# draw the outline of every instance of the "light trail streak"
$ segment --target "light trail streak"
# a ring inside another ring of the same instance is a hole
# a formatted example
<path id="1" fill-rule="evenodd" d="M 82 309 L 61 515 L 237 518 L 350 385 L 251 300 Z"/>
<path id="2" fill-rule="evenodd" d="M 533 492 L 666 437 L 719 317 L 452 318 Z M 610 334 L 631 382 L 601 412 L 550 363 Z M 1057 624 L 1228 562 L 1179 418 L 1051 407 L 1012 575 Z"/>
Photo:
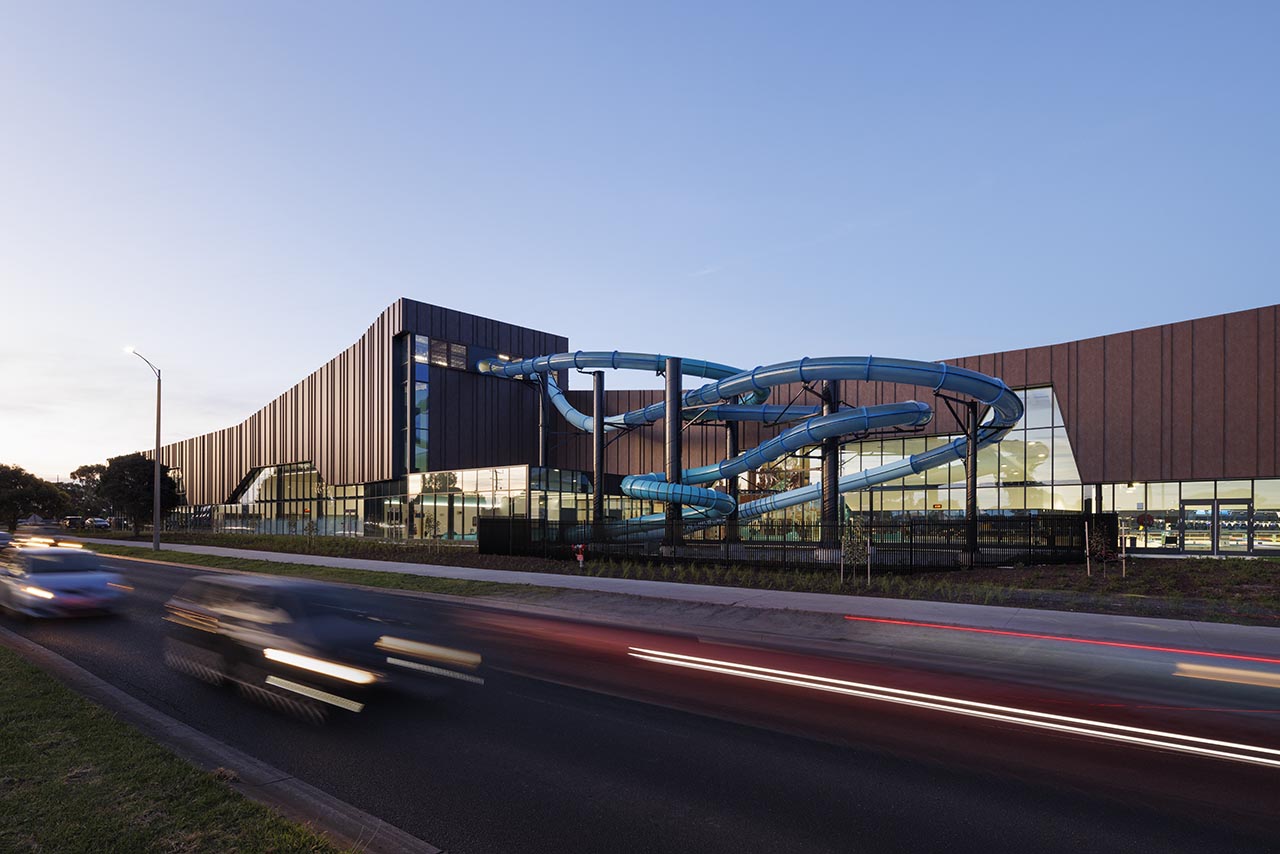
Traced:
<path id="1" fill-rule="evenodd" d="M 1182 752 L 1280 769 L 1279 750 L 1275 749 L 1023 709 L 807 674 L 629 646 L 629 656 L 659 664 L 809 689 L 1030 727 Z"/>
<path id="2" fill-rule="evenodd" d="M 1209 657 L 1280 665 L 1280 659 L 1274 658 L 1141 644 L 1012 631 L 902 620 L 845 615 L 844 620 L 858 622 L 867 622 L 914 627 L 940 629 L 962 632 L 1054 641 L 1079 644 L 1162 652 L 1183 655 Z"/>
<path id="3" fill-rule="evenodd" d="M 1262 687 L 1280 688 L 1280 674 L 1235 668 L 1226 668 L 1180 662 L 1175 665 L 1174 676 Z"/>

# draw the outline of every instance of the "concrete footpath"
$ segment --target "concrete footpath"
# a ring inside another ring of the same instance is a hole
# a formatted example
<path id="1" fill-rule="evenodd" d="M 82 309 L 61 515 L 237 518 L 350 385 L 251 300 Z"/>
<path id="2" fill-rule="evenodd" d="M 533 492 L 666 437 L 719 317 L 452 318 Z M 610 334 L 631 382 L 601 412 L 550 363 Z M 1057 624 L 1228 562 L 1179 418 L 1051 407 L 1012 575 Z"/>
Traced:
<path id="1" fill-rule="evenodd" d="M 803 633 L 799 636 L 847 637 L 845 616 L 1055 636 L 1280 658 L 1280 628 L 1142 617 L 846 595 L 763 590 L 628 579 L 606 578 L 334 557 L 179 544 L 162 544 L 161 550 L 360 570 L 522 585 L 555 590 L 555 599 L 539 598 L 539 605 L 576 615 L 652 621 L 655 609 L 667 618 L 658 622 L 687 626 L 732 624 L 773 634 Z M 136 545 L 108 539 L 67 537 L 87 544 Z M 486 597 L 486 601 L 501 601 L 508 597 Z"/>

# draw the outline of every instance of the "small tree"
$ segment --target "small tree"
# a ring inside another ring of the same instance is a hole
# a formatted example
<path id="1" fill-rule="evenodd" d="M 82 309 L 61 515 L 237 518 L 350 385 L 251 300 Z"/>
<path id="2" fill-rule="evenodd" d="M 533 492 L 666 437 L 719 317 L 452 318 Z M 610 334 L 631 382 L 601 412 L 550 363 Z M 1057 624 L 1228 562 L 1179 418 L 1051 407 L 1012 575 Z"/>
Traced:
<path id="1" fill-rule="evenodd" d="M 100 493 L 101 479 L 108 467 L 103 464 L 85 464 L 73 470 L 70 475 L 72 483 L 68 491 L 73 497 L 75 509 L 87 516 L 103 515 L 108 503 Z"/>
<path id="2" fill-rule="evenodd" d="M 140 535 L 143 523 L 153 515 L 153 462 L 138 452 L 110 460 L 106 470 L 101 477 L 100 492 L 118 511 L 129 517 L 132 521 L 135 536 Z M 175 481 L 168 475 L 168 467 L 162 465 L 161 488 L 161 514 L 181 504 Z"/>
<path id="3" fill-rule="evenodd" d="M 36 513 L 44 517 L 58 517 L 70 506 L 71 498 L 65 491 L 17 466 L 0 464 L 0 524 L 11 533 L 16 529 L 18 521 L 23 515 Z"/>
<path id="4" fill-rule="evenodd" d="M 855 513 L 846 522 L 841 536 L 842 565 L 857 567 L 864 565 L 869 559 L 869 544 L 866 530 L 861 516 Z"/>

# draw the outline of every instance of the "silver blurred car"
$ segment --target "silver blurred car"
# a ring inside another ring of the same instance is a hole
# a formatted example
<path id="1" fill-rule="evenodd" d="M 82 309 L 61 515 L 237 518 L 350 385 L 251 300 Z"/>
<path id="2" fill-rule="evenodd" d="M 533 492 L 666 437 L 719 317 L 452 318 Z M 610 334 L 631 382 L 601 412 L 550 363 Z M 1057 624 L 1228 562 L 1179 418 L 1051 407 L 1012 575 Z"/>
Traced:
<path id="1" fill-rule="evenodd" d="M 56 617 L 95 613 L 109 613 L 116 609 L 128 587 L 121 576 L 103 566 L 99 555 L 83 549 L 66 547 L 29 548 L 22 548 L 0 567 L 0 605 L 12 612 L 29 617 Z"/>

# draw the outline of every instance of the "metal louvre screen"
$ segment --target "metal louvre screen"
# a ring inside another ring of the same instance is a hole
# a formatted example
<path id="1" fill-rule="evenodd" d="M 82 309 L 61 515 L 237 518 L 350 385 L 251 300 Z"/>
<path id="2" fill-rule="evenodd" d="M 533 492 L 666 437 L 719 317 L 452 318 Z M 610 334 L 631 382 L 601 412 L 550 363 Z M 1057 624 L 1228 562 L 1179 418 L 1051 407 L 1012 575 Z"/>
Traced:
<path id="1" fill-rule="evenodd" d="M 869 550 L 872 569 L 940 569 L 961 567 L 965 544 L 965 519 L 912 519 L 848 523 L 841 529 L 840 547 L 823 546 L 821 525 L 763 524 L 739 525 L 736 538 L 729 541 L 727 526 L 686 524 L 680 546 L 663 546 L 663 530 L 630 527 L 624 522 L 611 522 L 603 526 L 519 518 L 486 518 L 478 520 L 477 536 L 479 553 L 573 559 L 575 546 L 581 544 L 591 558 L 612 557 L 670 562 L 722 563 L 777 568 L 825 570 L 838 567 L 851 551 L 859 554 L 858 564 L 863 565 Z M 989 566 L 1084 562 L 1087 522 L 1095 553 L 1116 550 L 1117 522 L 1115 514 L 1049 514 L 1019 517 L 980 518 L 977 564 Z M 870 544 L 850 548 L 851 541 Z"/>

